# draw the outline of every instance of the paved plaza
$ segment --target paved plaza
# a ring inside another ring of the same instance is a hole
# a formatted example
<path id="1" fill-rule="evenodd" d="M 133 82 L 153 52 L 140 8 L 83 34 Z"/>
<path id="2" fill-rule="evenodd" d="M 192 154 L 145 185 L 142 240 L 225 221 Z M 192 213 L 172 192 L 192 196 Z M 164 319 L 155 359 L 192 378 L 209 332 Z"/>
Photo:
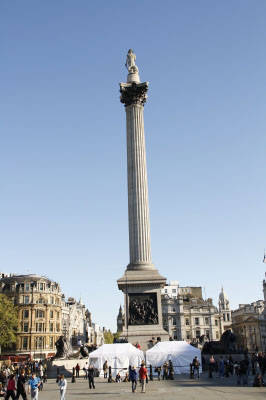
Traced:
<path id="1" fill-rule="evenodd" d="M 140 399 L 180 400 L 237 400 L 258 400 L 266 398 L 266 388 L 241 387 L 236 385 L 234 378 L 226 378 L 222 379 L 216 378 L 209 380 L 205 374 L 199 381 L 195 380 L 191 380 L 186 376 L 179 376 L 173 381 L 159 381 L 155 380 L 148 383 L 145 395 L 140 392 L 140 386 L 137 387 L 137 393 L 131 393 L 131 383 L 109 383 L 101 378 L 96 378 L 95 383 L 96 389 L 91 391 L 88 387 L 88 382 L 82 378 L 77 379 L 77 383 L 71 383 L 71 379 L 68 379 L 68 386 L 66 400 L 70 400 L 74 399 L 79 400 L 91 398 L 92 399 L 107 399 Z M 39 400 L 52 400 L 60 398 L 58 387 L 54 379 L 50 379 L 45 385 L 43 392 L 40 393 Z M 253 378 L 251 376 L 250 385 Z"/>

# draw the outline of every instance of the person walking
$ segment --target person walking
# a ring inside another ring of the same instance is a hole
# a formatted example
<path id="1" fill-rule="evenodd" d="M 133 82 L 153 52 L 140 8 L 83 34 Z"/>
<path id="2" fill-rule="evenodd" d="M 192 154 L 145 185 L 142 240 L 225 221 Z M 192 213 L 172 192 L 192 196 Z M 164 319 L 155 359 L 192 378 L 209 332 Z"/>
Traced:
<path id="1" fill-rule="evenodd" d="M 31 399 L 34 400 L 38 400 L 38 395 L 40 383 L 40 381 L 39 377 L 36 377 L 36 374 L 33 372 L 30 379 L 29 378 L 28 385 L 28 393 L 32 394 L 31 395 Z"/>
<path id="2" fill-rule="evenodd" d="M 15 395 L 16 386 L 15 388 L 15 376 L 12 374 L 11 374 L 8 380 L 7 386 L 7 390 L 5 400 L 8 400 L 10 396 L 13 399 L 11 400 L 15 400 L 16 396 Z"/>
<path id="3" fill-rule="evenodd" d="M 65 396 L 67 387 L 67 381 L 64 376 L 65 375 L 61 375 L 58 384 L 60 392 L 60 400 L 65 400 Z"/>
<path id="4" fill-rule="evenodd" d="M 141 367 L 139 371 L 139 375 L 141 383 L 141 388 L 142 388 L 141 392 L 144 393 L 145 393 L 146 387 L 146 381 L 147 377 L 148 373 L 147 375 L 147 370 L 145 366 L 145 364 L 143 361 L 141 364 Z"/>
<path id="5" fill-rule="evenodd" d="M 26 370 L 22 369 L 17 381 L 17 392 L 16 399 L 20 399 L 19 398 L 21 395 L 23 400 L 27 400 L 26 390 L 25 386 L 26 382 L 25 371 Z"/>
<path id="6" fill-rule="evenodd" d="M 129 378 L 132 384 L 132 392 L 134 393 L 136 391 L 137 383 L 137 372 L 135 367 L 133 367 L 135 366 L 131 367 L 130 371 Z"/>
<path id="7" fill-rule="evenodd" d="M 92 388 L 95 389 L 94 378 L 94 369 L 93 365 L 89 365 L 88 372 L 88 378 L 89 384 L 89 388 L 92 389 Z"/>

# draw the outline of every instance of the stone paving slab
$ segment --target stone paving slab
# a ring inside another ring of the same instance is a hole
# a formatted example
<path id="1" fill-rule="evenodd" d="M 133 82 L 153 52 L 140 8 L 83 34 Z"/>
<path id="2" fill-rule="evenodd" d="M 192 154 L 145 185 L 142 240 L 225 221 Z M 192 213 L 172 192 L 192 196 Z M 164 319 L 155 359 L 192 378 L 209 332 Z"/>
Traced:
<path id="1" fill-rule="evenodd" d="M 96 389 L 89 389 L 87 381 L 80 377 L 76 383 L 72 383 L 68 378 L 68 384 L 66 400 L 74 400 L 92 399 L 96 400 L 121 399 L 127 400 L 132 398 L 136 399 L 157 400 L 255 400 L 266 399 L 266 387 L 262 388 L 245 387 L 237 386 L 234 378 L 214 379 L 210 380 L 206 377 L 201 378 L 199 381 L 195 380 L 191 380 L 186 376 L 179 376 L 175 381 L 159 381 L 155 380 L 148 383 L 145 395 L 140 392 L 140 385 L 138 385 L 136 393 L 131 393 L 131 383 L 109 383 L 101 378 L 96 378 L 95 383 Z M 54 379 L 51 379 L 45 384 L 44 389 L 39 395 L 39 400 L 52 400 L 60 399 L 59 393 L 59 389 Z"/>

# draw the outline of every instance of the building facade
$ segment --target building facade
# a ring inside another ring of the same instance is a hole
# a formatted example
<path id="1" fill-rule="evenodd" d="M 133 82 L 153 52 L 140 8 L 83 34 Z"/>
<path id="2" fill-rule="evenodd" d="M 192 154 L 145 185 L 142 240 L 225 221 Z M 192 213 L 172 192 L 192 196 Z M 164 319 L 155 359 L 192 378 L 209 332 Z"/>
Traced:
<path id="1" fill-rule="evenodd" d="M 264 311 L 264 300 L 259 300 L 250 304 L 240 304 L 237 310 L 232 311 L 232 327 L 233 331 L 236 335 L 237 339 L 237 345 L 240 350 L 251 352 L 262 351 L 266 351 L 266 323 Z"/>
<path id="2" fill-rule="evenodd" d="M 76 301 L 73 297 L 69 297 L 66 301 L 63 295 L 62 302 L 62 332 L 64 336 L 68 339 L 70 343 L 74 348 L 79 346 L 87 342 L 87 327 L 88 323 L 86 310 L 85 305 L 80 301 Z"/>
<path id="3" fill-rule="evenodd" d="M 220 326 L 220 315 L 217 308 L 213 304 L 212 299 L 203 300 L 201 287 L 179 287 L 177 282 L 173 281 L 162 289 L 162 307 L 164 327 L 168 332 L 170 337 L 175 340 L 184 340 L 190 342 L 199 342 L 205 337 L 211 340 L 219 340 L 221 335 Z"/>
<path id="4" fill-rule="evenodd" d="M 232 329 L 232 317 L 231 312 L 229 299 L 224 291 L 223 286 L 219 295 L 218 307 L 220 315 L 220 324 L 221 332 L 225 332 L 227 330 Z"/>
<path id="5" fill-rule="evenodd" d="M 62 333 L 61 326 L 62 313 L 61 312 L 61 293 L 60 286 L 46 277 L 37 275 L 18 275 L 8 276 L 2 275 L 0 282 L 0 293 L 4 294 L 10 298 L 18 308 L 18 327 L 16 344 L 12 350 L 6 349 L 7 352 L 18 355 L 27 355 L 33 358 L 41 358 L 50 357 L 55 354 L 55 343 Z M 2 349 L 2 354 L 6 350 Z"/>
<path id="6" fill-rule="evenodd" d="M 63 294 L 62 305 L 62 334 L 67 338 L 73 349 L 77 349 L 81 344 L 86 344 L 90 346 L 101 346 L 104 342 L 104 338 L 103 331 L 98 324 L 92 322 L 91 314 L 82 302 L 81 300 L 77 301 L 72 297 L 70 297 L 66 300 Z"/>

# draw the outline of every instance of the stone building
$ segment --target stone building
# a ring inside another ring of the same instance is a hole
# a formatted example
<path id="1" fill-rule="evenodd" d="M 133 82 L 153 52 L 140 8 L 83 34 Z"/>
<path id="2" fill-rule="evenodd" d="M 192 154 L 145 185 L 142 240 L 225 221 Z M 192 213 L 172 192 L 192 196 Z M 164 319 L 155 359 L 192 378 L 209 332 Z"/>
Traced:
<path id="1" fill-rule="evenodd" d="M 94 346 L 98 347 L 104 344 L 104 331 L 99 325 L 95 323 L 90 323 L 92 324 L 88 326 L 88 345 L 90 346 Z"/>
<path id="2" fill-rule="evenodd" d="M 238 309 L 232 311 L 232 328 L 237 337 L 237 344 L 239 349 L 248 350 L 249 352 L 262 351 L 266 351 L 266 322 L 264 312 L 264 300 L 259 300 L 250 304 L 240 304 Z"/>
<path id="3" fill-rule="evenodd" d="M 218 307 L 220 315 L 220 323 L 221 333 L 222 333 L 232 328 L 232 317 L 231 312 L 229 299 L 224 291 L 223 286 L 219 295 Z"/>
<path id="4" fill-rule="evenodd" d="M 86 311 L 85 305 L 81 301 L 76 301 L 73 297 L 69 297 L 66 301 L 63 295 L 62 302 L 62 332 L 64 336 L 68 339 L 73 347 L 77 347 L 83 343 L 87 343 L 87 336 L 88 314 Z"/>
<path id="5" fill-rule="evenodd" d="M 66 301 L 63 294 L 62 303 L 62 333 L 69 341 L 74 349 L 85 343 L 91 346 L 97 346 L 102 345 L 104 341 L 103 336 L 103 331 L 98 324 L 93 323 L 92 320 L 91 314 L 82 302 L 81 300 L 77 301 L 72 297 L 69 297 Z"/>
<path id="6" fill-rule="evenodd" d="M 198 341 L 203 336 L 212 340 L 219 340 L 221 335 L 220 326 L 220 315 L 217 308 L 213 304 L 212 299 L 203 300 L 201 287 L 179 287 L 178 282 L 173 281 L 162 289 L 162 307 L 164 328 L 174 340 L 185 340 L 189 342 Z"/>
<path id="7" fill-rule="evenodd" d="M 61 334 L 61 298 L 62 296 L 59 284 L 52 281 L 46 277 L 37 275 L 14 275 L 6 276 L 2 274 L 0 280 L 0 293 L 7 295 L 14 303 L 18 309 L 18 318 L 19 322 L 18 327 L 16 344 L 13 349 L 6 349 L 9 354 L 24 355 L 28 355 L 33 358 L 44 358 L 55 354 L 55 343 Z M 2 354 L 6 350 L 2 349 Z"/>
<path id="8" fill-rule="evenodd" d="M 237 338 L 237 344 L 240 349 L 247 350 L 250 352 L 259 351 L 266 352 L 266 281 L 263 279 L 263 288 L 264 300 L 259 300 L 255 302 L 248 304 L 240 304 L 238 308 L 232 312 L 232 331 L 236 334 Z"/>

